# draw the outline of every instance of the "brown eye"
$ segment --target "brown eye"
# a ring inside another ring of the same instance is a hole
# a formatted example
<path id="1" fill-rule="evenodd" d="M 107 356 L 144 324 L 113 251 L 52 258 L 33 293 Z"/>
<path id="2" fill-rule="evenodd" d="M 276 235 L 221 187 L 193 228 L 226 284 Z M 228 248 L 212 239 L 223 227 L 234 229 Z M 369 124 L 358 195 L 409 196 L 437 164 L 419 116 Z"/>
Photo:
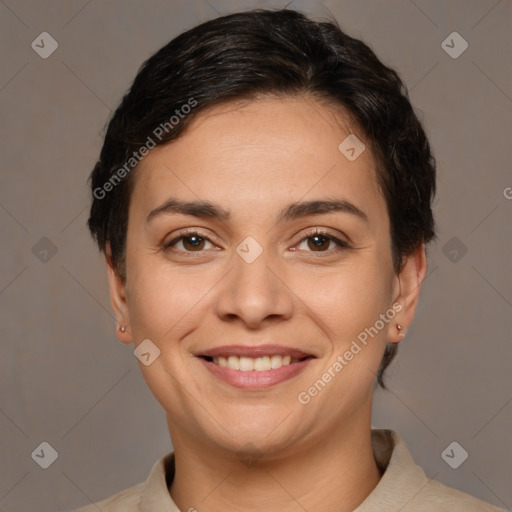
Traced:
<path id="1" fill-rule="evenodd" d="M 322 235 L 316 235 L 307 237 L 308 243 L 308 247 L 314 251 L 321 251 L 329 249 L 330 242 L 333 241 L 329 237 Z"/>
<path id="2" fill-rule="evenodd" d="M 334 253 L 342 250 L 351 248 L 350 244 L 331 235 L 320 231 L 314 231 L 302 239 L 299 244 L 298 248 L 306 252 L 329 253 Z"/>
<path id="3" fill-rule="evenodd" d="M 163 248 L 166 250 L 171 250 L 177 252 L 202 252 L 206 248 L 205 244 L 211 244 L 208 238 L 204 237 L 197 233 L 192 232 L 187 234 L 182 234 L 164 245 Z"/>
<path id="4" fill-rule="evenodd" d="M 200 250 L 204 248 L 205 241 L 206 240 L 201 237 L 196 235 L 193 235 L 189 236 L 183 237 L 183 245 L 186 250 L 192 250 L 190 251 Z"/>

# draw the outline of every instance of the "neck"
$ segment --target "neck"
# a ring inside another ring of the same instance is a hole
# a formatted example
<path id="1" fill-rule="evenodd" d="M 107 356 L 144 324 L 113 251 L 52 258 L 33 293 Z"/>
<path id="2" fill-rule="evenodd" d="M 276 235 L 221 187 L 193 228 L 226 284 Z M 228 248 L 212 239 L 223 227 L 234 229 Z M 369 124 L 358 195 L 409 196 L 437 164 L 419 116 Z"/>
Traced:
<path id="1" fill-rule="evenodd" d="M 339 427 L 336 432 L 326 433 L 319 442 L 285 457 L 266 460 L 264 456 L 250 464 L 244 464 L 230 454 L 225 457 L 214 451 L 199 450 L 196 442 L 187 443 L 184 438 L 175 443 L 175 476 L 169 490 L 176 505 L 183 511 L 207 509 L 211 512 L 223 512 L 230 509 L 244 512 L 264 510 L 269 511 L 290 512 L 300 510 L 314 510 L 318 512 L 351 512 L 363 502 L 379 482 L 381 475 L 375 460 L 371 440 L 371 430 L 369 418 L 354 425 Z"/>

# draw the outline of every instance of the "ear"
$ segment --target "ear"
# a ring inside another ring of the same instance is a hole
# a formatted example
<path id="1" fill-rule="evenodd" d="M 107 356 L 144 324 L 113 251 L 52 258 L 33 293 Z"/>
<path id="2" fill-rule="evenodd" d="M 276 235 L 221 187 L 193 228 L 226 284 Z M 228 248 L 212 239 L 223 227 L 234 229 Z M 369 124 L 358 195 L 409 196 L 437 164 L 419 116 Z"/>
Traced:
<path id="1" fill-rule="evenodd" d="M 105 255 L 105 259 L 110 295 L 111 304 L 117 319 L 116 328 L 116 335 L 122 343 L 130 344 L 132 341 L 129 313 L 126 297 L 126 287 L 124 282 L 115 269 L 112 263 L 110 245 L 107 244 Z M 126 327 L 123 333 L 120 328 L 122 326 Z"/>
<path id="2" fill-rule="evenodd" d="M 396 276 L 395 297 L 393 304 L 397 304 L 395 311 L 398 311 L 388 333 L 388 340 L 393 343 L 398 343 L 402 340 L 413 320 L 419 297 L 421 286 L 427 271 L 427 262 L 424 242 L 406 260 L 400 273 Z M 402 330 L 397 329 L 397 325 L 402 325 Z"/>

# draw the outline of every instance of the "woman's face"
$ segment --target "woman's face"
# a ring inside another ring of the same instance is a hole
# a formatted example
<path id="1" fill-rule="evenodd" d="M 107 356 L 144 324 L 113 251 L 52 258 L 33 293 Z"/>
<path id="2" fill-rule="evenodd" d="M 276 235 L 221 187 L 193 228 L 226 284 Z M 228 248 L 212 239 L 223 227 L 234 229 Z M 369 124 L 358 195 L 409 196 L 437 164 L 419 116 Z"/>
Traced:
<path id="1" fill-rule="evenodd" d="M 349 140 L 338 149 L 349 134 L 347 119 L 311 99 L 293 98 L 223 105 L 198 116 L 179 140 L 153 150 L 138 167 L 129 213 L 125 285 L 110 271 L 113 302 L 120 322 L 129 328 L 119 339 L 141 346 L 150 364 L 139 363 L 148 386 L 167 413 L 171 435 L 175 444 L 188 439 L 206 447 L 236 451 L 251 443 L 261 452 L 284 453 L 292 445 L 312 443 L 335 431 L 369 424 L 374 381 L 387 340 L 399 342 L 396 323 L 405 323 L 398 276 L 393 273 L 389 221 L 385 201 L 377 185 L 373 159 L 367 147 L 354 161 Z M 208 205 L 179 211 L 172 206 L 200 202 Z M 335 209 L 324 206 L 326 201 L 339 203 Z M 362 133 L 354 132 L 364 142 Z"/>

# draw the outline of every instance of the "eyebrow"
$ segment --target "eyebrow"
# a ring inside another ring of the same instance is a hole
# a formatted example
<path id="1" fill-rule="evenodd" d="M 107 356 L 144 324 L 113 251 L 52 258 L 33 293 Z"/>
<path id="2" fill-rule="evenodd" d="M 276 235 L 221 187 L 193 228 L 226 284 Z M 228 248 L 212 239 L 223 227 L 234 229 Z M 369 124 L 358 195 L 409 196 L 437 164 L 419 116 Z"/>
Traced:
<path id="1" fill-rule="evenodd" d="M 346 200 L 340 199 L 327 199 L 292 203 L 283 208 L 276 218 L 277 223 L 288 221 L 304 217 L 329 213 L 341 212 L 353 215 L 368 223 L 369 223 L 368 217 L 365 212 L 353 204 Z M 183 214 L 201 218 L 208 218 L 226 221 L 230 218 L 230 212 L 221 207 L 210 202 L 202 200 L 192 201 L 184 201 L 174 198 L 169 198 L 159 206 L 149 212 L 145 222 L 149 222 L 156 217 L 163 214 Z"/>

